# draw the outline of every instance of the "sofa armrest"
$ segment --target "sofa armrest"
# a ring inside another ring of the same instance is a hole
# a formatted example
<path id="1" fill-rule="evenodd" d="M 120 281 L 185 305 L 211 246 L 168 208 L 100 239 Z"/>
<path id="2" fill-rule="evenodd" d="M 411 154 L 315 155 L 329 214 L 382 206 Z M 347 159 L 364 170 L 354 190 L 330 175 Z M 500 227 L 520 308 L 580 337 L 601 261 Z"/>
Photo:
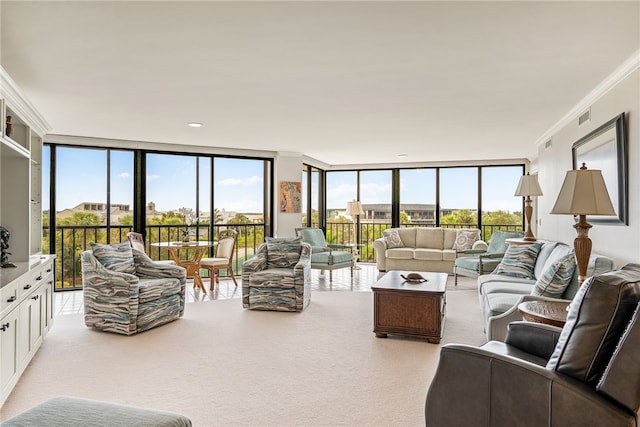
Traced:
<path id="1" fill-rule="evenodd" d="M 142 278 L 175 278 L 186 281 L 186 269 L 182 267 L 175 265 L 163 263 L 159 263 L 152 260 L 144 252 L 134 249 L 132 249 L 134 259 L 134 263 L 136 267 L 136 274 Z"/>
<path id="2" fill-rule="evenodd" d="M 488 248 L 488 244 L 485 241 L 481 240 L 477 240 L 477 241 L 473 243 L 471 250 L 480 250 L 486 252 Z"/>
<path id="3" fill-rule="evenodd" d="M 294 272 L 298 272 L 302 270 L 304 272 L 305 268 L 310 268 L 311 264 L 311 248 L 309 244 L 302 242 L 301 245 L 302 246 L 300 258 L 294 267 Z"/>
<path id="4" fill-rule="evenodd" d="M 373 241 L 372 245 L 375 251 L 376 255 L 376 266 L 379 271 L 386 271 L 386 251 L 387 247 L 385 239 L 381 237 Z"/>
<path id="5" fill-rule="evenodd" d="M 253 257 L 243 262 L 242 268 L 243 274 L 243 278 L 250 273 L 260 271 L 266 269 L 267 263 L 267 246 L 263 242 L 258 248 L 255 253 Z"/>
<path id="6" fill-rule="evenodd" d="M 81 254 L 83 289 L 92 288 L 98 293 L 113 295 L 124 292 L 128 295 L 132 288 L 138 286 L 139 279 L 136 275 L 120 272 L 110 270 L 106 268 L 98 261 L 89 249 Z"/>
<path id="7" fill-rule="evenodd" d="M 545 324 L 522 321 L 518 321 L 509 323 L 505 343 L 547 360 L 551 357 L 557 343 L 562 328 Z"/>
<path id="8" fill-rule="evenodd" d="M 559 299 L 541 296 L 529 295 L 522 295 L 510 309 L 501 314 L 495 316 L 491 316 L 485 320 L 485 333 L 488 341 L 494 340 L 497 341 L 504 341 L 506 337 L 508 326 L 511 322 L 522 321 L 523 319 L 517 307 L 520 303 L 530 301 L 559 301 Z"/>

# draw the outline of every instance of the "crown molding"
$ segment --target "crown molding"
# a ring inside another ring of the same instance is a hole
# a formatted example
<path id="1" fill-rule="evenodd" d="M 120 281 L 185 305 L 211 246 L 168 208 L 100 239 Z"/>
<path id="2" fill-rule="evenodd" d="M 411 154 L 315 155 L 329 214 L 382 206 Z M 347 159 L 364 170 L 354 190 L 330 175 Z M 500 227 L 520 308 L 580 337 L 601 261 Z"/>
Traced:
<path id="1" fill-rule="evenodd" d="M 5 99 L 6 104 L 19 116 L 21 120 L 28 124 L 33 131 L 41 137 L 51 130 L 51 126 L 23 94 L 17 84 L 10 76 L 3 67 L 0 66 L 0 96 Z"/>
<path id="2" fill-rule="evenodd" d="M 604 95 L 640 67 L 640 50 L 638 50 L 618 67 L 594 89 L 579 102 L 555 124 L 540 137 L 535 141 L 535 145 L 539 146 L 547 141 L 562 128 L 574 120 Z"/>

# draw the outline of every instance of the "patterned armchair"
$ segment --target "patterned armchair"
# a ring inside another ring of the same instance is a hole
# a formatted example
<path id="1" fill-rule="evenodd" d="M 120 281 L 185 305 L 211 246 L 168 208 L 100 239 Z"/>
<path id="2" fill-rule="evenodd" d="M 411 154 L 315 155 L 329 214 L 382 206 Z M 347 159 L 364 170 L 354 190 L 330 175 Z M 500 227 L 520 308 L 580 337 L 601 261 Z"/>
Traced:
<path id="1" fill-rule="evenodd" d="M 244 262 L 242 272 L 242 291 L 244 308 L 259 310 L 288 311 L 303 311 L 309 303 L 311 294 L 310 274 L 311 262 L 311 248 L 309 244 L 302 242 L 300 238 L 267 238 L 267 242 L 258 247 L 254 257 Z"/>
<path id="2" fill-rule="evenodd" d="M 86 325 L 100 330 L 130 335 L 150 329 L 178 319 L 184 314 L 185 300 L 186 271 L 183 267 L 154 262 L 143 252 L 131 248 L 129 243 L 102 245 L 91 243 L 92 250 L 84 251 L 81 255 L 85 318 Z"/>

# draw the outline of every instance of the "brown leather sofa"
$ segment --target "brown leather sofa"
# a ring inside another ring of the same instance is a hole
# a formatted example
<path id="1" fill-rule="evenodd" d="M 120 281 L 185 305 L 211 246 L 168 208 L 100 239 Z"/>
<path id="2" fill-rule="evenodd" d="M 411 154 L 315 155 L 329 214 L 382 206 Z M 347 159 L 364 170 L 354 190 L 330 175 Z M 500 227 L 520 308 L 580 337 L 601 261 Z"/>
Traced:
<path id="1" fill-rule="evenodd" d="M 440 362 L 428 392 L 425 407 L 425 420 L 428 427 L 483 426 L 501 427 L 580 426 L 638 426 L 638 412 L 640 408 L 640 364 L 637 359 L 640 352 L 640 264 L 629 264 L 623 268 L 594 276 L 585 282 L 572 301 L 565 326 L 561 328 L 535 323 L 518 322 L 510 323 L 506 342 L 491 341 L 479 347 L 456 344 L 445 345 L 441 350 Z"/>

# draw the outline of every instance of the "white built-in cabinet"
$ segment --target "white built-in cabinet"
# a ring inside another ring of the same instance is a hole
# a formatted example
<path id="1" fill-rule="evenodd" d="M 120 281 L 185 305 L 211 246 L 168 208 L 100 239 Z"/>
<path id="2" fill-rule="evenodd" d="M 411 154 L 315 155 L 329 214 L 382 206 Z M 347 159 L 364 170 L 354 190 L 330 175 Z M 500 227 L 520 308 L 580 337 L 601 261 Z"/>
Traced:
<path id="1" fill-rule="evenodd" d="M 16 267 L 0 268 L 0 405 L 3 404 L 38 349 L 53 323 L 54 255 L 42 255 L 42 188 L 41 184 L 42 138 L 49 129 L 49 125 L 22 94 L 17 86 L 4 69 L 0 68 L 0 225 L 10 231 L 8 260 Z"/>

